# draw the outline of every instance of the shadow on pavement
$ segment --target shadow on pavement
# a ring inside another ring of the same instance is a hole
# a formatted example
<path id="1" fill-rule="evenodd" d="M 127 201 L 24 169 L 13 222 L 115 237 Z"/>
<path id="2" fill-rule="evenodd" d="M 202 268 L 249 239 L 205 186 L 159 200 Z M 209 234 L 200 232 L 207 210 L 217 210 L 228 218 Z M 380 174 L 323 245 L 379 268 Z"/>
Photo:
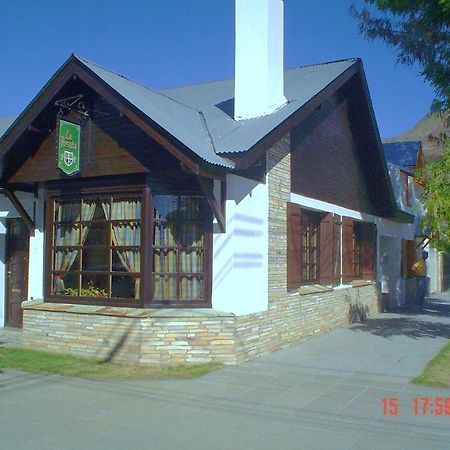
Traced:
<path id="1" fill-rule="evenodd" d="M 417 309 L 399 309 L 389 313 L 380 315 L 377 318 L 369 319 L 359 324 L 352 326 L 351 330 L 356 332 L 361 331 L 369 332 L 375 335 L 388 338 L 392 336 L 405 336 L 418 339 L 424 337 L 435 338 L 439 337 L 450 338 L 450 304 L 439 299 L 429 298 L 423 308 Z M 444 321 L 436 321 L 437 318 L 448 319 Z"/>

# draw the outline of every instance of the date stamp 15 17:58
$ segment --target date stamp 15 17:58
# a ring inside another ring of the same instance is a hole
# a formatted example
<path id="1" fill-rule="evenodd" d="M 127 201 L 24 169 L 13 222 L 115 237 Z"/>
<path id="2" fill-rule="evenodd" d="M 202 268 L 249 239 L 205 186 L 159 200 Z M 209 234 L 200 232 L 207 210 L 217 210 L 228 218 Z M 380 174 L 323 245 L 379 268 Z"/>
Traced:
<path id="1" fill-rule="evenodd" d="M 416 416 L 434 415 L 439 416 L 445 415 L 450 416 L 450 397 L 444 397 L 440 396 L 432 397 L 425 396 L 421 397 L 412 397 L 411 401 L 411 405 L 413 413 Z M 400 405 L 398 397 L 383 397 L 381 400 L 383 415 L 397 416 L 400 411 Z"/>

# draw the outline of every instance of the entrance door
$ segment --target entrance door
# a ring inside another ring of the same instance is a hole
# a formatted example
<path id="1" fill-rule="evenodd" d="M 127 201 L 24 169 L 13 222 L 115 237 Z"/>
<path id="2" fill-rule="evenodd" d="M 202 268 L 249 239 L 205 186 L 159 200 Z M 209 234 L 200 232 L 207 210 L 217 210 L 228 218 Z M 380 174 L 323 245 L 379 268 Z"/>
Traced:
<path id="1" fill-rule="evenodd" d="M 7 273 L 6 291 L 7 314 L 7 325 L 17 327 L 22 327 L 22 315 L 21 302 L 27 299 L 28 289 L 28 271 L 29 249 L 29 232 L 24 222 L 20 219 L 9 219 L 7 222 L 7 261 L 6 265 Z"/>

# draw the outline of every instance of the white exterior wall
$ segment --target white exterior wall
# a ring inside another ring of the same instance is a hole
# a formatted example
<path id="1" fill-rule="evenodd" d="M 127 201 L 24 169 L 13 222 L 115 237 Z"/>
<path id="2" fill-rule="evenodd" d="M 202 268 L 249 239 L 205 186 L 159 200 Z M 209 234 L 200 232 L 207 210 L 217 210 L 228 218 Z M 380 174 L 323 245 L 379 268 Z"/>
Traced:
<path id="1" fill-rule="evenodd" d="M 268 305 L 268 185 L 234 175 L 227 175 L 226 226 L 226 233 L 213 235 L 213 268 L 212 307 L 217 310 L 230 312 L 240 315 L 267 310 Z"/>
<path id="2" fill-rule="evenodd" d="M 6 318 L 6 265 L 6 223 L 7 219 L 20 218 L 20 216 L 11 203 L 5 196 L 0 195 L 0 326 L 4 326 Z M 35 286 L 37 278 L 42 293 L 43 277 L 43 260 L 39 265 L 39 261 L 34 257 L 32 258 L 32 253 L 31 249 L 35 247 L 32 243 L 33 237 L 30 237 L 30 244 L 29 277 L 29 294 L 28 299 Z M 34 195 L 29 193 L 16 193 L 17 197 L 31 218 L 35 219 Z M 43 243 L 39 251 L 43 256 Z"/>

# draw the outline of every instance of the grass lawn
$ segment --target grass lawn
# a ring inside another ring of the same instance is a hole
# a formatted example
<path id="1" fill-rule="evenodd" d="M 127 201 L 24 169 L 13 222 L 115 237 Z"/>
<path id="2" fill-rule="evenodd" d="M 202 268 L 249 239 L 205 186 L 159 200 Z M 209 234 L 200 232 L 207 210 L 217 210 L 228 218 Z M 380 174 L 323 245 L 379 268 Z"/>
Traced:
<path id="1" fill-rule="evenodd" d="M 450 340 L 426 366 L 422 374 L 412 380 L 412 382 L 416 384 L 434 387 L 450 387 Z"/>
<path id="2" fill-rule="evenodd" d="M 142 379 L 189 379 L 199 377 L 223 366 L 219 363 L 211 363 L 184 365 L 155 366 L 109 362 L 104 362 L 82 358 L 70 355 L 64 355 L 27 349 L 6 347 L 0 347 L 0 368 L 7 368 L 36 373 L 49 373 L 67 376 L 101 380 Z"/>

